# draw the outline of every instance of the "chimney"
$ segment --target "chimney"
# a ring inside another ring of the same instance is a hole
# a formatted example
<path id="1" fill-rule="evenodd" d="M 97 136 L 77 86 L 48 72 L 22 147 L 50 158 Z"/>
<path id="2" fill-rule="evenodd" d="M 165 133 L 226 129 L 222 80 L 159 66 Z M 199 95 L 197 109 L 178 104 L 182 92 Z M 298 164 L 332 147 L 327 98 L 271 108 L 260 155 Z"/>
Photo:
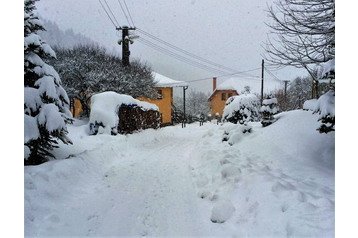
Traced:
<path id="1" fill-rule="evenodd" d="M 217 90 L 216 89 L 217 83 L 217 78 L 215 77 L 213 77 L 213 91 Z"/>

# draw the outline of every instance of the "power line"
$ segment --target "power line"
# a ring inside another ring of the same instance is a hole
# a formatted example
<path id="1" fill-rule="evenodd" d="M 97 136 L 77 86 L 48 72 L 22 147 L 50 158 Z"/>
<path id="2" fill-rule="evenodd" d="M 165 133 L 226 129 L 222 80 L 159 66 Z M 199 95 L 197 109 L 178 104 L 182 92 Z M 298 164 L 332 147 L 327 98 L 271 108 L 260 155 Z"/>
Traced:
<path id="1" fill-rule="evenodd" d="M 98 0 L 101 5 L 107 16 L 114 26 L 116 29 L 117 27 L 117 26 L 114 22 L 105 8 L 101 1 L 102 0 Z"/>
<path id="2" fill-rule="evenodd" d="M 266 72 L 272 77 L 277 80 L 281 82 L 283 82 L 283 81 L 279 79 L 279 78 L 266 68 L 264 68 L 265 72 Z"/>
<path id="3" fill-rule="evenodd" d="M 134 27 L 135 27 L 135 25 L 131 15 L 128 7 L 126 3 L 126 0 L 124 0 L 124 3 L 126 8 L 131 21 Z"/>
<path id="4" fill-rule="evenodd" d="M 208 66 L 192 60 L 183 56 L 179 55 L 178 54 L 160 46 L 146 39 L 142 38 L 138 38 L 138 41 L 147 46 L 162 53 L 166 54 L 178 60 L 188 64 L 194 67 L 200 68 L 210 72 L 216 72 L 226 73 L 226 72 L 216 69 L 212 68 Z"/>
<path id="5" fill-rule="evenodd" d="M 255 69 L 245 70 L 247 71 L 242 71 L 234 73 L 221 75 L 217 76 L 218 78 L 222 78 L 235 75 L 240 74 L 245 74 L 246 72 L 250 72 L 255 71 L 260 69 L 262 68 L 253 68 Z M 212 79 L 212 77 L 204 78 L 192 80 L 186 81 L 187 82 L 194 82 L 206 80 Z M 245 77 L 243 78 L 259 79 L 261 78 L 257 76 L 251 76 L 249 77 Z"/>
<path id="6" fill-rule="evenodd" d="M 195 67 L 211 72 L 218 72 L 227 73 L 220 69 L 215 68 L 193 60 L 184 56 L 178 54 L 170 50 L 156 44 L 148 40 L 149 39 L 139 38 L 139 41 L 149 47 L 162 53 L 164 53 L 176 59 Z M 216 63 L 205 59 L 180 48 L 161 39 L 143 30 L 137 28 L 139 32 L 153 39 L 162 43 L 171 48 L 181 52 L 191 57 L 204 62 L 215 67 L 224 69 L 228 71 L 237 71 L 230 68 Z M 245 75 L 245 73 L 261 69 L 259 68 L 227 74 L 225 74 L 218 77 L 225 77 L 234 75 L 239 74 Z M 98 0 L 100 3 L 107 16 L 115 27 L 117 27 L 110 15 L 100 0 Z M 120 1 L 121 0 L 117 0 L 125 17 L 130 26 L 130 23 L 126 13 Z M 117 20 L 113 13 L 106 0 L 104 0 L 107 7 L 115 21 L 119 25 Z M 134 22 L 127 5 L 125 0 L 123 1 L 127 10 L 130 18 L 134 27 Z M 246 74 L 246 78 L 259 78 L 259 77 L 248 74 Z M 189 81 L 187 82 L 192 82 L 210 79 L 212 78 L 205 78 Z"/>
<path id="7" fill-rule="evenodd" d="M 115 16 L 112 11 L 107 2 L 107 0 L 104 0 L 105 3 L 111 14 L 113 18 L 119 27 L 119 24 Z"/>
<path id="8" fill-rule="evenodd" d="M 230 72 L 234 72 L 237 70 L 221 65 L 216 63 L 189 52 L 168 42 L 157 37 L 139 28 L 136 29 L 141 33 L 165 45 L 178 51 L 191 57 L 204 62 L 211 65 L 225 70 Z"/>
<path id="9" fill-rule="evenodd" d="M 121 0 L 117 0 L 117 1 L 119 4 L 123 14 L 124 14 L 125 17 L 129 25 L 130 27 L 131 25 L 128 18 L 122 5 L 120 1 Z"/>

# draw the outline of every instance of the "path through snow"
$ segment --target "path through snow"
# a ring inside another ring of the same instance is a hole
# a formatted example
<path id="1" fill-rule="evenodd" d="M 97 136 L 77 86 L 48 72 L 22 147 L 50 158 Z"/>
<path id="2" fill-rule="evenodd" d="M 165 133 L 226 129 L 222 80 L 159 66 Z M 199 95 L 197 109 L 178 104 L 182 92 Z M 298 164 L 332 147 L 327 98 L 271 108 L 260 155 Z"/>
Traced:
<path id="1" fill-rule="evenodd" d="M 31 236 L 209 236 L 289 237 L 294 236 L 319 237 L 334 237 L 334 168 L 326 161 L 334 159 L 334 148 L 328 147 L 318 145 L 334 145 L 334 136 L 323 137 L 314 131 L 316 119 L 311 113 L 301 111 L 284 114 L 280 120 L 266 129 L 254 125 L 253 132 L 232 146 L 222 140 L 222 136 L 232 125 L 220 126 L 208 123 L 203 126 L 191 125 L 184 129 L 178 126 L 146 131 L 126 136 L 110 136 L 106 135 L 86 136 L 85 126 L 75 126 L 70 128 L 70 133 L 77 146 L 64 146 L 56 152 L 59 157 L 70 159 L 49 162 L 39 166 L 25 167 L 25 234 Z M 297 127 L 287 127 L 287 121 L 294 123 Z M 306 148 L 306 152 L 299 152 L 297 148 Z M 313 143 L 317 144 L 316 148 L 308 148 Z M 276 140 L 269 140 L 273 132 Z"/>

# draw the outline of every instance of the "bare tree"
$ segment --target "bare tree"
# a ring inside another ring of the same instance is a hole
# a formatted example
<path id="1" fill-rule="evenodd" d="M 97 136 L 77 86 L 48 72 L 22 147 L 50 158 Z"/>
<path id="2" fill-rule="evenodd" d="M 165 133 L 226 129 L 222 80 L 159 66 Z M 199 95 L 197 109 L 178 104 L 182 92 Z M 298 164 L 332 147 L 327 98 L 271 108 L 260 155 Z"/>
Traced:
<path id="1" fill-rule="evenodd" d="M 186 98 L 186 113 L 187 121 L 190 123 L 196 121 L 198 121 L 201 115 L 202 115 L 206 118 L 210 111 L 209 102 L 208 103 L 209 94 L 204 94 L 206 93 L 202 92 L 194 90 L 190 90 Z M 182 120 L 183 108 L 183 98 L 181 97 L 175 97 L 174 104 L 174 116 L 175 121 L 179 122 Z"/>
<path id="2" fill-rule="evenodd" d="M 316 66 L 335 58 L 335 4 L 334 0 L 277 0 L 274 5 L 269 7 L 268 13 L 273 22 L 267 25 L 271 28 L 266 45 L 266 59 L 274 65 L 279 66 L 292 66 L 306 69 L 314 81 L 313 82 L 317 81 L 317 75 L 314 71 Z"/>

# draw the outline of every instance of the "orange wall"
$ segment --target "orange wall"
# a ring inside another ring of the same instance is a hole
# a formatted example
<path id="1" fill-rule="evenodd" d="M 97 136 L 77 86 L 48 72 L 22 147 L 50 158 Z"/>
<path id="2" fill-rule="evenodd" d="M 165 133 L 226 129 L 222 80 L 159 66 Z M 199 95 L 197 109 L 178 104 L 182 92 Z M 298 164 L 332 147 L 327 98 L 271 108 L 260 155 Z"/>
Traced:
<path id="1" fill-rule="evenodd" d="M 73 117 L 74 117 L 78 118 L 81 114 L 83 110 L 82 105 L 79 99 L 75 98 L 73 100 L 73 108 L 72 106 L 71 110 Z"/>
<path id="2" fill-rule="evenodd" d="M 158 90 L 162 90 L 162 98 L 160 99 L 154 99 L 143 97 L 136 98 L 139 100 L 148 102 L 157 105 L 162 116 L 162 124 L 171 124 L 172 122 L 172 115 L 173 95 L 173 88 L 167 87 L 163 88 L 157 88 Z"/>
<path id="3" fill-rule="evenodd" d="M 172 115 L 173 95 L 173 89 L 169 87 L 164 87 L 166 88 L 157 88 L 158 90 L 162 90 L 162 99 L 154 99 L 143 97 L 136 98 L 139 100 L 148 102 L 157 105 L 162 116 L 162 124 L 171 124 L 172 122 Z M 78 99 L 74 97 L 74 107 L 70 109 L 74 117 L 79 117 L 81 114 L 83 110 L 82 105 Z"/>
<path id="4" fill-rule="evenodd" d="M 216 113 L 219 113 L 220 116 L 222 116 L 226 101 L 228 98 L 228 94 L 231 93 L 233 94 L 231 95 L 238 95 L 236 91 L 234 90 L 217 90 L 211 97 L 209 100 L 210 101 L 211 115 L 214 117 Z M 226 95 L 225 100 L 222 100 L 222 93 L 225 93 Z"/>

